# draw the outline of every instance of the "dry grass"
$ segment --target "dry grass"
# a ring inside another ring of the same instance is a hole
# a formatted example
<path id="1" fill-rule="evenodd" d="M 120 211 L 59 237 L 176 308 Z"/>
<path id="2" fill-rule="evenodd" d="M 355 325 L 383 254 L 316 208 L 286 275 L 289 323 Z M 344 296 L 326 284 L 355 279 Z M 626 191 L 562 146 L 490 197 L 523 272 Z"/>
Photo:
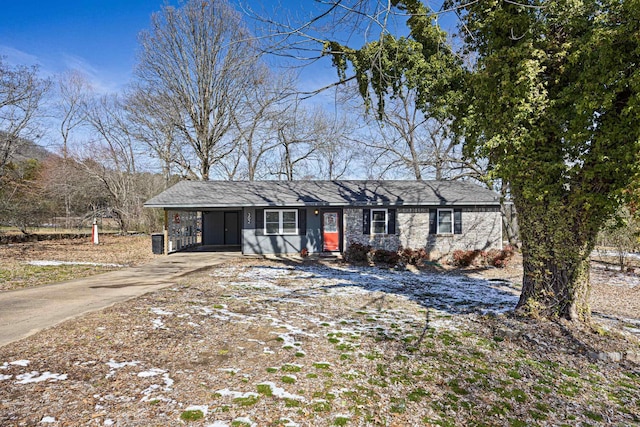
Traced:
<path id="1" fill-rule="evenodd" d="M 76 265 L 42 266 L 29 265 L 27 261 L 56 261 L 122 265 L 126 267 L 143 264 L 153 259 L 150 237 L 145 235 L 124 236 L 105 234 L 100 236 L 100 245 L 91 244 L 90 239 L 75 239 L 53 240 L 6 245 L 0 245 L 0 291 L 16 289 L 84 277 L 124 267 L 119 267 L 103 265 Z"/>
<path id="2" fill-rule="evenodd" d="M 373 277 L 353 283 L 333 265 L 301 264 L 247 259 L 181 279 L 175 286 L 84 316 L 0 349 L 0 407 L 0 426 L 35 426 L 48 416 L 59 426 L 100 425 L 150 426 L 182 425 L 271 426 L 295 425 L 304 426 L 442 426 L 483 425 L 516 427 L 557 425 L 606 426 L 640 425 L 640 367 L 629 361 L 606 363 L 588 359 L 587 350 L 603 346 L 640 348 L 636 342 L 626 340 L 612 330 L 602 335 L 564 323 L 534 322 L 507 316 L 492 316 L 456 307 L 434 309 L 433 300 L 417 298 L 421 290 L 411 285 L 411 274 L 377 273 L 377 269 L 363 270 L 362 276 L 381 274 L 384 291 L 378 290 Z M 430 325 L 421 344 L 416 341 L 424 329 L 425 309 L 431 309 Z M 28 383 L 46 371 L 50 380 Z"/>

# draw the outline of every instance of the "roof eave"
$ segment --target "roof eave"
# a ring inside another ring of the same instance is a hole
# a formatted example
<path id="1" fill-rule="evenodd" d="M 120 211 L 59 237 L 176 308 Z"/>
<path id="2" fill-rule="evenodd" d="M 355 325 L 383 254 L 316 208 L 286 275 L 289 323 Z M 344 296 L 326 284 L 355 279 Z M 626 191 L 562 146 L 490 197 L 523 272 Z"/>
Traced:
<path id="1" fill-rule="evenodd" d="M 257 208 L 280 207 L 294 207 L 298 208 L 305 207 L 340 207 L 344 208 L 353 207 L 357 208 L 377 206 L 390 206 L 401 207 L 405 206 L 409 207 L 416 206 L 421 206 L 425 207 L 430 206 L 499 206 L 500 202 L 496 200 L 490 201 L 462 201 L 446 202 L 447 201 L 411 203 L 409 204 L 401 203 L 368 203 L 364 202 L 356 203 L 326 203 L 320 202 L 298 203 L 271 203 L 249 204 L 226 204 L 222 203 L 216 204 L 176 204 L 144 203 L 143 208 L 181 209 L 200 210 L 226 208 Z"/>

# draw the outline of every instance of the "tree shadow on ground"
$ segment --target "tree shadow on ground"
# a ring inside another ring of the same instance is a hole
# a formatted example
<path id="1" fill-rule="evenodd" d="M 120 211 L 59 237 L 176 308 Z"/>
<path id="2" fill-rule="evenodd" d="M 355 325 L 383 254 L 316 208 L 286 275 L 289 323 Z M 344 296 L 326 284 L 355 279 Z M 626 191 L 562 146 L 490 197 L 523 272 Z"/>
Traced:
<path id="1" fill-rule="evenodd" d="M 519 285 L 503 280 L 493 279 L 489 280 L 472 277 L 470 272 L 460 270 L 452 271 L 433 271 L 393 269 L 365 266 L 354 266 L 349 264 L 336 262 L 317 262 L 313 260 L 298 262 L 283 258 L 274 260 L 283 266 L 260 266 L 255 268 L 264 269 L 277 269 L 282 268 L 293 269 L 308 280 L 309 285 L 303 288 L 293 289 L 290 296 L 301 295 L 310 295 L 315 292 L 335 291 L 341 289 L 358 289 L 376 294 L 369 299 L 363 298 L 362 308 L 377 306 L 380 298 L 385 294 L 392 294 L 406 298 L 417 303 L 426 309 L 433 309 L 452 315 L 475 313 L 481 314 L 506 312 L 514 308 L 518 300 L 520 289 Z M 313 279 L 318 279 L 322 282 L 330 282 L 316 285 Z"/>
<path id="2" fill-rule="evenodd" d="M 555 335 L 564 335 L 563 342 L 585 355 L 601 354 L 608 349 L 606 341 L 599 337 L 595 327 L 591 333 L 589 325 L 571 325 L 563 321 L 548 321 L 541 319 L 522 318 L 513 313 L 519 298 L 521 285 L 508 280 L 475 278 L 476 269 L 461 269 L 450 271 L 435 271 L 392 269 L 369 266 L 355 266 L 338 261 L 322 262 L 315 260 L 303 260 L 295 261 L 289 258 L 271 259 L 281 265 L 262 265 L 254 268 L 267 270 L 288 269 L 290 279 L 304 279 L 306 286 L 293 288 L 281 297 L 287 299 L 302 299 L 344 290 L 346 295 L 359 299 L 358 310 L 382 310 L 387 304 L 387 297 L 393 295 L 415 302 L 425 310 L 423 335 L 436 319 L 473 315 L 480 316 L 489 315 L 492 332 L 499 339 L 520 339 L 544 352 L 548 345 L 545 334 L 552 330 Z M 624 338 L 611 345 L 610 349 L 626 345 Z"/>

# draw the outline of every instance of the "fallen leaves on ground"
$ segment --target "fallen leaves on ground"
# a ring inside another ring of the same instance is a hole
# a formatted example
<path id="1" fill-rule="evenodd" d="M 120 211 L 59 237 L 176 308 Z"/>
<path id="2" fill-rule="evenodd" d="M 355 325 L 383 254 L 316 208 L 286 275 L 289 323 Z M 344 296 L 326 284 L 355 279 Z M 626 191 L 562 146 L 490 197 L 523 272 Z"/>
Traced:
<path id="1" fill-rule="evenodd" d="M 182 279 L 174 286 L 71 321 L 0 349 L 0 425 L 38 425 L 46 420 L 49 425 L 112 425 L 277 426 L 349 426 L 484 425 L 507 426 L 565 425 L 640 425 L 640 367 L 628 358 L 617 362 L 595 360 L 587 355 L 603 351 L 640 352 L 637 339 L 612 328 L 597 331 L 568 323 L 525 320 L 508 314 L 517 297 L 517 285 L 508 280 L 498 280 L 493 269 L 486 275 L 494 280 L 481 279 L 483 272 L 414 272 L 348 267 L 338 263 L 292 262 L 245 259 Z"/>

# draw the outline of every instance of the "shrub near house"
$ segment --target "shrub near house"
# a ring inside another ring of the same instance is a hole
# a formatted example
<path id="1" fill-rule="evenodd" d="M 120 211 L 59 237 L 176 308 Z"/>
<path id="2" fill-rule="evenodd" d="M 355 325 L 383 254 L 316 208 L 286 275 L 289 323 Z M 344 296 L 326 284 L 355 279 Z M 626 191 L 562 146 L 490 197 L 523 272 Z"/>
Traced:
<path id="1" fill-rule="evenodd" d="M 376 249 L 368 245 L 363 245 L 356 242 L 352 242 L 344 253 L 344 257 L 345 261 L 355 264 L 373 264 L 386 266 L 409 265 L 414 265 L 420 267 L 424 266 L 430 262 L 430 257 L 428 252 L 423 248 L 417 249 L 405 248 L 401 248 L 396 252 L 383 249 Z M 501 268 L 506 267 L 514 254 L 514 247 L 508 246 L 501 250 L 493 249 L 488 251 L 474 250 L 455 250 L 447 261 L 452 265 L 459 267 L 467 267 L 472 265 L 479 266 L 491 266 Z"/>

